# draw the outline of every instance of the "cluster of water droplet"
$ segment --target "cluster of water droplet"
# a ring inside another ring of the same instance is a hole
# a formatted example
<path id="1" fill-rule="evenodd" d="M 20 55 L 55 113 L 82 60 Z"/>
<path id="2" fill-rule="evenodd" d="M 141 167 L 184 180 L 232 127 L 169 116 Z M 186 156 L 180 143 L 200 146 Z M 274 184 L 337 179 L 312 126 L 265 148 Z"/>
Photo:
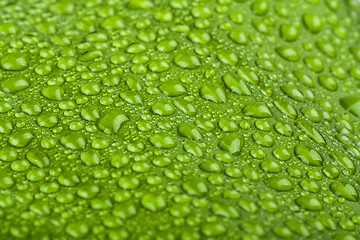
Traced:
<path id="1" fill-rule="evenodd" d="M 0 238 L 14 239 L 62 239 L 77 238 L 92 239 L 185 240 L 208 239 L 322 239 L 351 240 L 360 234 L 359 179 L 360 142 L 358 135 L 360 111 L 360 51 L 357 25 L 356 1 L 324 0 L 289 1 L 251 0 L 141 0 L 21 1 L 1 0 L 0 5 L 0 161 Z"/>

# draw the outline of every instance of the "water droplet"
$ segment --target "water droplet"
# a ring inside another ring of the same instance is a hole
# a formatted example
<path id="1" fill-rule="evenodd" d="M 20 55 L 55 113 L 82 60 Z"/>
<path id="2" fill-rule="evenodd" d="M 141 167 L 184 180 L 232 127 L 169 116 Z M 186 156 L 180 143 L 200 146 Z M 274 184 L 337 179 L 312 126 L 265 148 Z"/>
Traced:
<path id="1" fill-rule="evenodd" d="M 277 191 L 290 191 L 294 188 L 294 184 L 293 183 L 289 178 L 282 176 L 273 176 L 275 177 L 268 178 L 263 181 L 271 188 Z"/>
<path id="2" fill-rule="evenodd" d="M 242 79 L 238 80 L 229 73 L 227 73 L 223 75 L 223 80 L 225 84 L 232 92 L 247 96 L 251 95 L 251 93 L 248 87 L 244 81 Z"/>
<path id="3" fill-rule="evenodd" d="M 238 203 L 241 208 L 247 212 L 252 213 L 256 213 L 258 210 L 258 206 L 255 204 L 256 203 L 248 199 L 243 198 L 239 200 Z"/>
<path id="4" fill-rule="evenodd" d="M 221 167 L 219 163 L 213 160 L 212 160 L 206 159 L 208 160 L 203 161 L 199 166 L 200 169 L 206 172 L 211 173 L 217 173 L 221 172 Z"/>
<path id="5" fill-rule="evenodd" d="M 279 206 L 276 201 L 265 199 L 260 199 L 262 200 L 258 200 L 257 203 L 260 207 L 270 213 L 275 213 L 279 212 Z"/>
<path id="6" fill-rule="evenodd" d="M 228 50 L 223 50 L 217 54 L 217 56 L 222 63 L 227 64 L 231 66 L 235 66 L 238 62 L 238 58 L 235 52 Z"/>
<path id="7" fill-rule="evenodd" d="M 181 51 L 183 52 L 179 52 L 175 55 L 174 62 L 175 64 L 180 67 L 186 69 L 194 69 L 200 66 L 201 64 L 201 63 L 198 57 L 193 53 L 189 51 Z"/>
<path id="8" fill-rule="evenodd" d="M 266 35 L 268 35 L 270 31 L 269 27 L 265 23 L 265 22 L 259 19 L 253 18 L 251 22 L 253 27 L 260 33 Z"/>
<path id="9" fill-rule="evenodd" d="M 187 91 L 185 88 L 179 81 L 175 80 L 168 80 L 159 87 L 162 92 L 167 95 L 173 97 L 175 97 L 183 95 L 187 93 Z"/>
<path id="10" fill-rule="evenodd" d="M 18 32 L 18 28 L 16 24 L 9 22 L 5 23 L 2 23 L 0 26 L 0 33 L 2 34 L 9 35 L 16 34 Z"/>
<path id="11" fill-rule="evenodd" d="M 185 142 L 184 145 L 184 150 L 189 153 L 193 155 L 198 157 L 202 157 L 203 156 L 203 152 L 202 147 L 199 143 L 193 142 Z"/>
<path id="12" fill-rule="evenodd" d="M 295 123 L 299 128 L 313 140 L 317 143 L 322 146 L 324 146 L 326 145 L 326 141 L 325 140 L 318 130 L 312 125 L 311 124 L 304 121 L 299 121 Z"/>
<path id="13" fill-rule="evenodd" d="M 219 223 L 205 223 L 201 228 L 202 233 L 206 236 L 209 237 L 221 236 L 222 235 L 225 233 L 226 233 L 226 228 L 223 224 Z"/>
<path id="14" fill-rule="evenodd" d="M 228 135 L 224 135 L 219 141 L 219 148 L 223 150 L 224 151 L 228 152 L 231 154 L 236 154 L 240 153 L 241 149 L 242 142 L 240 138 L 240 137 L 235 134 L 226 134 Z"/>
<path id="15" fill-rule="evenodd" d="M 316 109 L 308 107 L 305 107 L 301 109 L 301 112 L 312 121 L 317 123 L 321 121 L 321 117 L 320 112 Z"/>
<path id="16" fill-rule="evenodd" d="M 30 162 L 31 163 L 38 167 L 43 168 L 49 166 L 50 162 L 50 160 L 45 153 L 35 150 L 31 151 L 29 151 L 26 153 L 26 157 Z"/>
<path id="17" fill-rule="evenodd" d="M 151 111 L 156 114 L 162 116 L 167 116 L 172 115 L 175 111 L 175 109 L 171 102 L 163 100 L 157 102 L 151 106 Z"/>
<path id="18" fill-rule="evenodd" d="M 101 90 L 101 87 L 99 83 L 95 82 L 90 82 L 81 86 L 80 90 L 84 95 L 91 96 L 99 94 Z"/>
<path id="19" fill-rule="evenodd" d="M 13 178 L 9 175 L 8 174 L 0 173 L 0 188 L 2 189 L 6 189 L 4 190 L 12 188 L 15 184 L 15 182 Z"/>
<path id="20" fill-rule="evenodd" d="M 274 148 L 273 153 L 274 156 L 278 159 L 282 161 L 285 161 L 290 160 L 291 156 L 291 152 L 285 147 L 281 146 L 277 146 L 279 147 Z"/>
<path id="21" fill-rule="evenodd" d="M 350 52 L 359 63 L 360 61 L 360 48 L 358 47 L 350 47 L 349 50 Z M 345 31 L 346 33 L 346 30 Z"/>
<path id="22" fill-rule="evenodd" d="M 313 196 L 301 196 L 295 200 L 296 204 L 297 204 L 307 210 L 312 211 L 319 211 L 323 209 L 323 206 L 320 200 Z"/>
<path id="23" fill-rule="evenodd" d="M 247 33 L 243 30 L 239 29 L 234 29 L 230 31 L 229 34 L 230 39 L 234 41 L 236 43 L 242 45 L 247 45 L 248 43 L 248 37 Z"/>
<path id="24" fill-rule="evenodd" d="M 1 67 L 5 70 L 17 71 L 26 69 L 29 65 L 29 64 L 28 60 L 26 56 L 21 54 L 8 54 L 10 55 L 6 55 L 1 58 L 0 63 Z"/>
<path id="25" fill-rule="evenodd" d="M 253 103 L 248 105 L 242 109 L 243 113 L 248 116 L 258 118 L 268 118 L 273 116 L 267 106 L 261 103 Z"/>
<path id="26" fill-rule="evenodd" d="M 14 76 L 6 79 L 1 82 L 1 87 L 5 92 L 14 93 L 15 93 L 28 88 L 30 85 L 29 81 L 24 77 L 22 76 Z"/>
<path id="27" fill-rule="evenodd" d="M 266 172 L 273 173 L 277 173 L 281 171 L 282 169 L 281 165 L 279 165 L 279 164 L 276 160 L 272 159 L 265 159 L 267 160 L 263 160 L 260 164 L 261 169 Z"/>
<path id="28" fill-rule="evenodd" d="M 211 36 L 205 31 L 203 30 L 194 30 L 190 32 L 188 36 L 191 41 L 195 43 L 199 43 L 203 45 L 204 45 L 208 44 L 211 40 Z"/>
<path id="29" fill-rule="evenodd" d="M 322 53 L 331 58 L 335 58 L 337 56 L 337 52 L 335 47 L 330 43 L 322 41 L 318 41 L 317 40 L 316 45 Z"/>
<path id="30" fill-rule="evenodd" d="M 169 63 L 167 61 L 161 60 L 153 60 L 149 62 L 149 66 L 148 66 L 151 71 L 154 72 L 158 72 L 156 73 L 163 72 L 167 71 L 170 67 Z"/>
<path id="31" fill-rule="evenodd" d="M 324 63 L 322 59 L 318 57 L 312 56 L 308 56 L 304 58 L 305 65 L 310 69 L 316 73 L 322 72 L 324 69 Z"/>
<path id="32" fill-rule="evenodd" d="M 200 96 L 205 99 L 212 101 L 216 103 L 222 103 L 226 102 L 227 98 L 226 99 L 226 94 L 223 88 L 218 84 L 212 83 L 208 83 L 210 84 L 203 85 L 200 89 Z"/>
<path id="33" fill-rule="evenodd" d="M 315 180 L 309 179 L 304 179 L 299 182 L 301 183 L 299 183 L 303 190 L 314 193 L 318 193 L 320 190 L 320 188 L 318 184 Z"/>
<path id="34" fill-rule="evenodd" d="M 167 39 L 159 42 L 156 46 L 157 50 L 161 52 L 165 52 L 165 53 L 173 51 L 177 48 L 178 44 L 178 42 L 174 39 Z"/>
<path id="35" fill-rule="evenodd" d="M 334 180 L 330 185 L 330 189 L 332 192 L 338 196 L 343 197 L 348 200 L 351 201 L 357 202 L 359 199 L 358 193 L 356 189 L 353 185 L 349 183 L 344 181 Z"/>
<path id="36" fill-rule="evenodd" d="M 84 222 L 72 222 L 67 225 L 65 229 L 66 233 L 70 235 L 71 237 L 76 238 L 81 238 L 85 236 L 89 233 L 90 229 L 88 225 Z"/>
<path id="37" fill-rule="evenodd" d="M 58 86 L 45 86 L 47 87 L 43 88 L 41 92 L 43 96 L 50 100 L 62 100 L 63 97 L 65 93 L 65 91 L 62 87 Z"/>
<path id="38" fill-rule="evenodd" d="M 276 131 L 282 135 L 287 136 L 289 137 L 293 135 L 293 130 L 290 125 L 286 123 L 287 124 L 285 124 L 281 122 L 276 122 L 274 126 Z"/>
<path id="39" fill-rule="evenodd" d="M 315 87 L 315 83 L 314 83 L 313 79 L 303 72 L 302 71 L 294 70 L 293 73 L 298 80 L 300 81 L 306 86 L 310 88 L 311 88 Z"/>
<path id="40" fill-rule="evenodd" d="M 103 28 L 107 30 L 114 30 L 123 28 L 125 25 L 125 23 L 122 17 L 118 16 L 109 16 L 102 21 L 101 26 Z"/>
<path id="41" fill-rule="evenodd" d="M 282 24 L 280 27 L 280 34 L 281 36 L 284 40 L 289 42 L 294 41 L 299 37 L 300 33 L 299 29 L 295 26 L 288 24 Z"/>
<path id="42" fill-rule="evenodd" d="M 303 21 L 305 26 L 310 32 L 315 34 L 321 31 L 323 27 L 323 21 L 321 17 L 317 15 L 310 13 L 305 13 L 303 16 Z"/>
<path id="43" fill-rule="evenodd" d="M 338 85 L 337 80 L 330 75 L 320 75 L 318 79 L 319 84 L 326 89 L 330 91 L 336 91 L 338 89 Z"/>
<path id="44" fill-rule="evenodd" d="M 281 89 L 286 95 L 292 99 L 296 100 L 297 101 L 304 102 L 305 100 L 303 93 L 295 87 L 290 85 L 285 85 L 281 87 Z"/>
<path id="45" fill-rule="evenodd" d="M 164 209 L 167 205 L 167 202 L 165 198 L 161 195 L 153 193 L 146 193 L 141 199 L 141 203 L 144 208 L 153 212 L 157 212 Z"/>
<path id="46" fill-rule="evenodd" d="M 23 172 L 29 169 L 30 167 L 30 163 L 25 159 L 21 159 L 23 160 L 17 160 L 12 162 L 10 166 L 13 171 L 18 172 Z"/>
<path id="47" fill-rule="evenodd" d="M 56 113 L 42 113 L 37 119 L 37 124 L 42 127 L 50 128 L 55 127 L 58 123 L 58 115 L 57 117 Z"/>
<path id="48" fill-rule="evenodd" d="M 167 149 L 172 148 L 176 146 L 176 143 L 173 137 L 167 134 L 154 134 L 149 137 L 149 140 L 152 145 L 157 148 L 162 148 Z"/>
<path id="49" fill-rule="evenodd" d="M 311 233 L 307 226 L 302 222 L 303 221 L 292 219 L 290 219 L 285 222 L 286 226 L 290 228 L 293 231 L 303 237 L 307 237 L 311 236 Z"/>
<path id="50" fill-rule="evenodd" d="M 286 46 L 282 46 L 275 49 L 278 54 L 283 58 L 286 60 L 293 62 L 295 62 L 299 60 L 300 59 L 300 55 L 296 49 L 291 47 Z"/>
<path id="51" fill-rule="evenodd" d="M 323 158 L 322 157 L 315 149 L 311 148 L 308 147 L 301 143 L 295 146 L 295 154 L 300 160 L 306 164 L 313 166 L 322 166 L 323 162 Z"/>
<path id="52" fill-rule="evenodd" d="M 100 154 L 96 151 L 92 149 L 85 151 L 80 154 L 80 158 L 83 163 L 87 166 L 91 166 L 98 165 L 100 162 Z"/>
<path id="53" fill-rule="evenodd" d="M 19 130 L 14 132 L 9 136 L 9 140 L 8 140 L 11 145 L 15 147 L 22 148 L 26 147 L 33 139 L 35 137 L 31 131 L 27 130 Z"/>
<path id="54" fill-rule="evenodd" d="M 87 141 L 85 137 L 78 133 L 72 132 L 60 138 L 60 143 L 64 145 L 66 147 L 75 150 L 81 150 L 85 148 Z"/>
<path id="55" fill-rule="evenodd" d="M 196 196 L 198 197 L 202 197 L 206 195 L 208 191 L 208 187 L 207 187 L 206 183 L 199 178 L 195 177 L 194 177 L 191 179 L 186 181 L 182 184 L 182 188 L 190 195 Z"/>
<path id="56" fill-rule="evenodd" d="M 235 207 L 222 204 L 218 203 L 213 203 L 211 207 L 211 211 L 215 214 L 226 218 L 237 218 L 240 216 L 238 211 Z"/>
<path id="57" fill-rule="evenodd" d="M 256 0 L 251 6 L 252 11 L 256 14 L 259 15 L 263 15 L 267 13 L 269 8 L 269 2 L 266 0 Z"/>
<path id="58" fill-rule="evenodd" d="M 337 178 L 340 174 L 339 170 L 334 166 L 330 165 L 323 168 L 323 172 L 325 176 L 331 179 L 333 179 Z"/>
<path id="59" fill-rule="evenodd" d="M 80 179 L 76 173 L 69 171 L 64 171 L 59 175 L 57 179 L 59 183 L 60 184 L 64 186 L 71 187 L 73 187 L 77 185 L 80 181 Z"/>
<path id="60" fill-rule="evenodd" d="M 356 166 L 352 160 L 350 158 L 343 154 L 337 153 L 331 153 L 330 155 L 332 159 L 338 163 L 343 167 L 349 171 L 352 175 L 354 175 L 356 171 Z"/>
<path id="61" fill-rule="evenodd" d="M 270 134 L 265 133 L 262 133 L 256 132 L 252 134 L 252 137 L 255 143 L 265 147 L 272 147 L 274 145 L 274 141 Z"/>
<path id="62" fill-rule="evenodd" d="M 194 140 L 198 140 L 202 139 L 201 133 L 200 132 L 194 124 L 190 123 L 183 123 L 178 126 L 178 128 L 179 134 L 182 136 L 187 137 Z"/>
<path id="63" fill-rule="evenodd" d="M 123 124 L 129 120 L 129 119 L 127 116 L 116 110 L 112 110 L 106 114 L 98 120 L 97 125 L 101 130 L 108 134 L 112 134 L 117 133 Z"/>

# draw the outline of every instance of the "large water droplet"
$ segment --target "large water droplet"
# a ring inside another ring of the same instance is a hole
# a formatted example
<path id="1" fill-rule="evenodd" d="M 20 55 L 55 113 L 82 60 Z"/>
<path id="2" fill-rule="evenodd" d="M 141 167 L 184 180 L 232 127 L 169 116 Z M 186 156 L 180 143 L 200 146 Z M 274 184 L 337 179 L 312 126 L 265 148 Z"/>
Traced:
<path id="1" fill-rule="evenodd" d="M 6 55 L 1 58 L 0 63 L 1 67 L 6 70 L 11 70 L 15 71 L 19 70 L 23 70 L 27 68 L 29 64 L 26 56 L 25 55 L 17 54 L 8 54 L 10 55 Z"/>
<path id="2" fill-rule="evenodd" d="M 264 180 L 264 181 L 268 186 L 277 191 L 290 191 L 294 188 L 294 184 L 293 183 L 289 178 L 282 176 L 276 176 L 269 178 Z"/>
<path id="3" fill-rule="evenodd" d="M 357 202 L 359 199 L 358 193 L 356 189 L 353 185 L 349 183 L 344 181 L 334 180 L 330 185 L 330 189 L 333 193 L 350 201 L 352 201 Z"/>

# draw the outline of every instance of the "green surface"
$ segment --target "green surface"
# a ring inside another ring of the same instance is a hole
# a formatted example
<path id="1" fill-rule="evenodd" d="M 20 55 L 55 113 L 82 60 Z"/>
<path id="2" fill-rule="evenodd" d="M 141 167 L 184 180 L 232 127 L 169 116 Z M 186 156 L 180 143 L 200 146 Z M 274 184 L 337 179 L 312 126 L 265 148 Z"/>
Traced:
<path id="1" fill-rule="evenodd" d="M 0 0 L 0 239 L 60 240 L 75 239 L 193 240 L 202 239 L 238 240 L 317 239 L 352 240 L 360 237 L 359 173 L 360 159 L 360 9 L 356 0 L 73 0 Z"/>

